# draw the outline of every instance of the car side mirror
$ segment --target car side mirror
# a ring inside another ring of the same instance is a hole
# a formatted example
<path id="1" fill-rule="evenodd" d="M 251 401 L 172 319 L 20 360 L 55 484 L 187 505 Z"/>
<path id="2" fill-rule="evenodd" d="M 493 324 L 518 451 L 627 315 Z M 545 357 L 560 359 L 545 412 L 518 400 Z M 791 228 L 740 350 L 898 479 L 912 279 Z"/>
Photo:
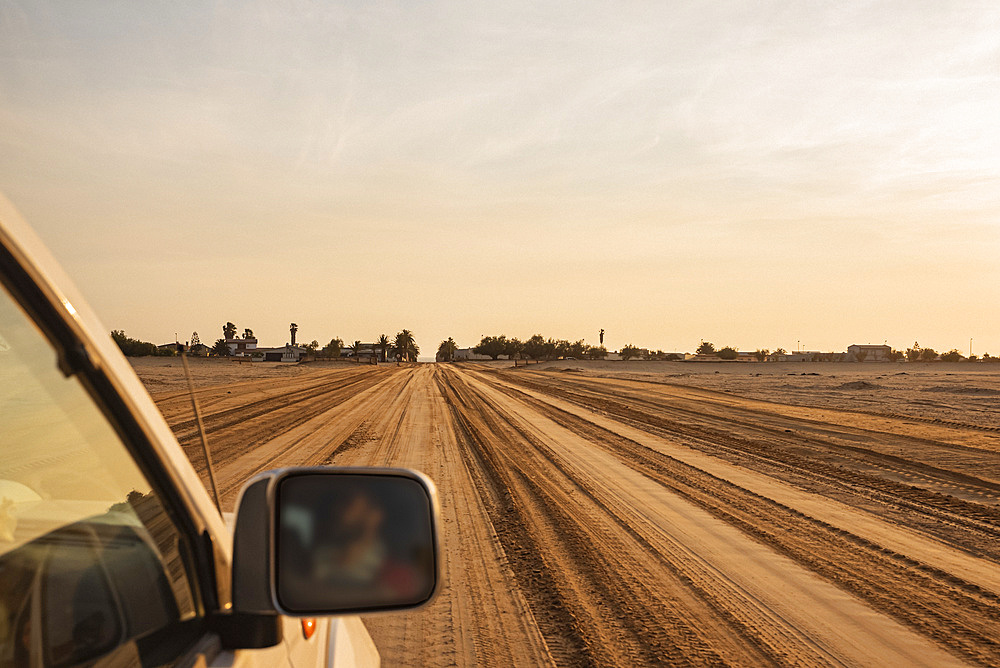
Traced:
<path id="1" fill-rule="evenodd" d="M 257 475 L 244 489 L 238 503 L 234 536 L 233 591 L 235 612 L 264 614 L 276 612 L 296 616 L 314 616 L 408 609 L 427 603 L 434 595 L 438 582 L 438 505 L 433 483 L 422 474 L 402 469 L 383 469 L 322 467 L 285 469 Z"/>

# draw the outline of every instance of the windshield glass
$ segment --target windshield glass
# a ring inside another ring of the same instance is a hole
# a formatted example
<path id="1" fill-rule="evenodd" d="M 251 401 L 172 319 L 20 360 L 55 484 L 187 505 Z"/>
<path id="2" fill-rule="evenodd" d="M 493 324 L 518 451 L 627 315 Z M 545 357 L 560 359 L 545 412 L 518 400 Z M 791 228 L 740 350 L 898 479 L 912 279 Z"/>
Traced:
<path id="1" fill-rule="evenodd" d="M 123 647 L 128 642 L 196 616 L 195 599 L 185 571 L 183 541 L 126 447 L 78 379 L 59 370 L 54 349 L 5 290 L 0 290 L 0 666 L 45 665 L 78 665 Z"/>
<path id="2" fill-rule="evenodd" d="M 122 505 L 130 494 L 141 496 L 150 492 L 150 487 L 108 422 L 75 377 L 66 377 L 58 369 L 54 350 L 5 292 L 0 294 L 0 448 L 0 492 L 5 508 L 0 551 L 6 551 L 60 526 L 105 513 L 115 504 Z M 23 516 L 25 508 L 30 508 L 31 522 Z"/>

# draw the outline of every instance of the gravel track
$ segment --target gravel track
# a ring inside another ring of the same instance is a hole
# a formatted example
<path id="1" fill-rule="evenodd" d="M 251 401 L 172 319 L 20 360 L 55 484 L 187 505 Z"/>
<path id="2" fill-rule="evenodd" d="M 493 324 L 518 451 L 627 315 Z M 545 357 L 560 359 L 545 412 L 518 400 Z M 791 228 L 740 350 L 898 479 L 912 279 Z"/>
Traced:
<path id="1" fill-rule="evenodd" d="M 681 439 L 687 445 L 738 464 L 786 480 L 796 481 L 811 491 L 821 491 L 907 524 L 919 523 L 942 539 L 975 554 L 1000 558 L 1000 506 L 996 505 L 1000 492 L 998 459 L 995 453 L 978 449 L 954 452 L 958 445 L 892 433 L 893 422 L 885 421 L 881 432 L 859 431 L 849 424 L 817 424 L 772 413 L 768 403 L 747 401 L 753 408 L 733 411 L 731 396 L 718 396 L 726 411 L 723 415 L 714 414 L 721 406 L 712 406 L 713 393 L 698 390 L 701 413 L 687 406 L 692 403 L 685 394 L 668 402 L 644 397 L 642 387 L 623 391 L 620 386 L 603 387 L 573 380 L 505 374 L 501 377 L 521 388 L 538 390 L 653 434 Z M 929 465 L 927 461 L 945 462 L 954 468 Z M 852 446 L 843 443 L 845 433 L 852 439 Z M 906 452 L 910 459 L 885 451 Z"/>
<path id="2" fill-rule="evenodd" d="M 1000 576 L 996 575 L 1000 532 L 1000 436 L 960 424 L 925 424 L 917 420 L 779 404 L 668 384 L 470 365 L 385 366 L 333 369 L 225 385 L 205 385 L 197 391 L 226 505 L 231 505 L 242 483 L 259 470 L 292 464 L 385 465 L 416 467 L 435 478 L 441 495 L 445 584 L 441 595 L 422 611 L 365 620 L 387 665 L 1000 665 Z M 173 390 L 155 397 L 197 467 L 203 466 L 187 395 Z"/>
<path id="3" fill-rule="evenodd" d="M 557 422 L 612 452 L 636 469 L 732 525 L 789 556 L 808 568 L 924 633 L 934 637 L 968 659 L 989 665 L 1000 658 L 996 652 L 983 654 L 982 647 L 998 647 L 997 623 L 1000 619 L 1000 596 L 852 534 L 734 485 L 646 447 L 595 427 L 590 423 L 532 400 L 535 406 Z"/>

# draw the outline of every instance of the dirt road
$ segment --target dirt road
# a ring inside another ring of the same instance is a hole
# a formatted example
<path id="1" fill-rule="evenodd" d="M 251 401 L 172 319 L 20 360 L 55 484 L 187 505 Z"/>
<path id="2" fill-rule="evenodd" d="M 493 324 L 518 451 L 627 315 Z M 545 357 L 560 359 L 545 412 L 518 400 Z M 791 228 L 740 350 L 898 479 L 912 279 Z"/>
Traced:
<path id="1" fill-rule="evenodd" d="M 351 367 L 202 387 L 198 392 L 226 505 L 231 505 L 242 482 L 257 470 L 292 464 L 388 465 L 418 468 L 436 480 L 442 501 L 445 589 L 435 602 L 419 612 L 366 619 L 386 665 L 704 665 L 1000 665 L 1000 434 L 971 425 L 929 423 L 911 419 L 758 401 L 691 387 L 524 369 L 421 365 L 406 367 Z M 196 465 L 202 464 L 187 394 L 172 390 L 153 394 Z"/>

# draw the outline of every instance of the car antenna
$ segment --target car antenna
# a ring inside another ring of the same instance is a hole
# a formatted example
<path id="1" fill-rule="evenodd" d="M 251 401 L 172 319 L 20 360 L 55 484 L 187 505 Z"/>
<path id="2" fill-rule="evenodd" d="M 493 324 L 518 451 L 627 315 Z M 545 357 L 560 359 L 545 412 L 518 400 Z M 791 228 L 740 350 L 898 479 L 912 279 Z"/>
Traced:
<path id="1" fill-rule="evenodd" d="M 195 395 L 192 379 L 187 359 L 187 351 L 184 345 L 177 342 L 177 350 L 182 360 L 198 431 L 201 441 L 215 504 L 221 514 L 222 510 L 206 435 Z"/>

